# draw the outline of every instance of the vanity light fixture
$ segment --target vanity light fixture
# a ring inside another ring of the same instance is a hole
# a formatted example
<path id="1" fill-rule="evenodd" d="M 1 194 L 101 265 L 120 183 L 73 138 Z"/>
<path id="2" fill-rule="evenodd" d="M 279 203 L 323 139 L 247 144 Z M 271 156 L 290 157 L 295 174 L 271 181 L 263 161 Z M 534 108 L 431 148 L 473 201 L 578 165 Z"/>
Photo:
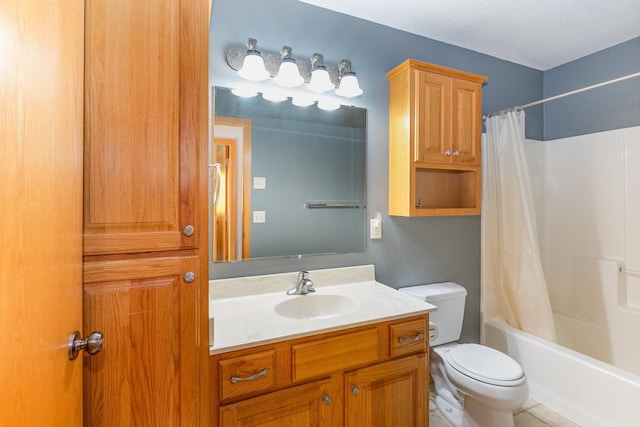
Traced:
<path id="1" fill-rule="evenodd" d="M 274 79 L 274 82 L 279 85 L 285 87 L 296 87 L 301 85 L 304 83 L 304 79 L 300 74 L 298 66 L 296 62 L 292 57 L 292 48 L 284 45 L 281 50 L 281 55 L 282 61 L 279 67 L 278 73 Z"/>
<path id="2" fill-rule="evenodd" d="M 256 49 L 257 39 L 249 38 L 247 42 L 247 50 L 244 58 L 242 67 L 238 70 L 238 74 L 243 78 L 252 81 L 260 81 L 268 79 L 270 77 L 270 73 L 266 70 L 264 60 L 260 52 Z"/>
<path id="3" fill-rule="evenodd" d="M 323 63 L 324 59 L 322 54 L 314 53 L 311 59 L 311 66 L 312 70 L 310 82 L 307 87 L 308 90 L 318 93 L 323 93 L 335 88 L 334 84 L 331 81 L 327 67 Z"/>
<path id="4" fill-rule="evenodd" d="M 363 92 L 359 85 L 356 75 L 356 73 L 351 70 L 351 61 L 347 60 L 342 60 L 339 65 L 338 70 L 339 70 L 340 82 L 339 88 L 335 91 L 337 95 L 342 96 L 349 98 L 355 97 L 361 95 Z"/>
<path id="5" fill-rule="evenodd" d="M 256 48 L 257 40 L 250 37 L 247 42 L 247 48 L 232 48 L 227 51 L 226 58 L 228 65 L 244 79 L 259 83 L 244 82 L 244 85 L 236 85 L 232 92 L 237 95 L 246 97 L 255 96 L 260 92 L 265 99 L 275 101 L 282 101 L 290 97 L 293 104 L 299 106 L 309 106 L 317 102 L 319 108 L 330 110 L 339 108 L 342 103 L 338 97 L 352 98 L 362 94 L 356 75 L 352 70 L 350 60 L 343 59 L 337 68 L 324 65 L 324 58 L 322 54 L 314 53 L 310 60 L 297 60 L 292 57 L 292 48 L 288 46 L 283 46 L 279 55 L 259 52 Z M 304 82 L 309 83 L 303 88 L 299 88 Z M 332 96 L 325 93 L 330 91 L 334 92 Z M 279 90 L 277 94 L 271 92 Z M 275 75 L 273 79 L 268 78 Z"/>

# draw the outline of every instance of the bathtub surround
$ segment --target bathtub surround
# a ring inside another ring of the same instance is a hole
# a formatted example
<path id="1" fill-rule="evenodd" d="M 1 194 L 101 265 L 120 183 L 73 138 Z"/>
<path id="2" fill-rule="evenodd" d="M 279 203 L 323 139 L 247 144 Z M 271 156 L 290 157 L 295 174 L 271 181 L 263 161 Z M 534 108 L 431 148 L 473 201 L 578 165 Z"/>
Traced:
<path id="1" fill-rule="evenodd" d="M 545 142 L 529 141 L 528 156 L 536 185 L 534 190 L 538 220 L 541 225 L 540 238 L 544 267 L 557 326 L 559 343 L 586 354 L 640 375 L 640 341 L 634 327 L 640 322 L 640 275 L 632 273 L 640 268 L 640 143 L 640 126 Z"/>
<path id="2" fill-rule="evenodd" d="M 508 352 L 522 364 L 529 378 L 533 398 L 587 426 L 633 426 L 638 416 L 633 403 L 640 401 L 640 348 L 636 327 L 640 319 L 640 277 L 632 272 L 640 267 L 640 171 L 640 126 L 548 141 L 527 141 L 526 150 L 536 209 L 542 261 L 549 290 L 559 345 L 515 333 L 499 322 L 491 321 L 485 327 L 485 343 Z M 489 320 L 495 314 L 496 302 L 494 298 L 484 297 L 484 317 Z M 598 390 L 595 397 L 591 387 Z"/>

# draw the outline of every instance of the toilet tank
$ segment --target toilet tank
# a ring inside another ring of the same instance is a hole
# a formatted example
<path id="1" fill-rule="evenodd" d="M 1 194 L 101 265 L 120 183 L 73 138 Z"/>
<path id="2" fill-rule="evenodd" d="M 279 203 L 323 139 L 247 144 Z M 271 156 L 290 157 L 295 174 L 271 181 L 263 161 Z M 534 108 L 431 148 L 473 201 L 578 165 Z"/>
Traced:
<path id="1" fill-rule="evenodd" d="M 438 336 L 430 341 L 430 345 L 433 346 L 457 341 L 460 337 L 463 322 L 465 301 L 467 293 L 465 288 L 458 284 L 453 282 L 443 282 L 431 284 L 406 287 L 398 289 L 399 291 L 427 302 L 438 307 L 438 310 L 430 313 L 430 323 L 435 324 L 438 329 Z"/>

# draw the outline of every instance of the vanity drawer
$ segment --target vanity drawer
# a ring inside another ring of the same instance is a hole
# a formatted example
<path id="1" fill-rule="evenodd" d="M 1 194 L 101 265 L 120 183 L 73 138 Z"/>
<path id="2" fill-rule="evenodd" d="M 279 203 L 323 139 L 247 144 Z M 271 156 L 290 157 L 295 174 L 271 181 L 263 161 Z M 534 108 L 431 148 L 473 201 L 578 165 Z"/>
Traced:
<path id="1" fill-rule="evenodd" d="M 378 328 L 374 327 L 360 331 L 298 344 L 292 345 L 293 380 L 299 380 L 333 372 L 360 365 L 377 361 L 379 357 L 379 346 L 380 340 Z"/>
<path id="2" fill-rule="evenodd" d="M 417 352 L 423 352 L 427 351 L 428 342 L 427 327 L 427 320 L 424 318 L 404 322 L 390 325 L 390 353 L 392 357 Z"/>
<path id="3" fill-rule="evenodd" d="M 267 350 L 259 353 L 249 354 L 219 361 L 219 371 L 220 399 L 223 400 L 232 398 L 255 392 L 267 390 L 275 386 L 276 380 L 275 365 L 276 367 L 276 352 L 273 350 Z"/>

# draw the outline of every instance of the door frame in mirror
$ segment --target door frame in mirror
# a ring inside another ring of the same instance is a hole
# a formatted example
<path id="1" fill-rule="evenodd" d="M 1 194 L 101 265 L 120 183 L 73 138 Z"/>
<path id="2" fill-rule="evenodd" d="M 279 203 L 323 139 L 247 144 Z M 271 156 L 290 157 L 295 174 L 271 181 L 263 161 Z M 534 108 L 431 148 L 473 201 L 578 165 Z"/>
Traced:
<path id="1" fill-rule="evenodd" d="M 221 116 L 214 116 L 214 127 L 222 127 L 235 128 L 237 131 L 232 132 L 223 138 L 236 139 L 238 146 L 242 146 L 241 160 L 242 158 L 242 171 L 236 175 L 242 177 L 242 200 L 240 208 L 241 214 L 241 228 L 240 233 L 242 241 L 242 250 L 241 259 L 237 259 L 235 255 L 231 259 L 223 261 L 237 261 L 250 259 L 250 237 L 251 224 L 250 220 L 251 206 L 251 169 L 252 123 L 251 119 Z M 216 244 L 215 227 L 211 227 L 211 237 L 214 249 Z M 216 262 L 216 253 L 213 249 L 211 256 L 213 261 Z M 210 141 L 213 146 L 216 136 L 215 131 Z M 215 207 L 212 205 L 212 214 L 215 218 Z M 210 152 L 213 153 L 213 147 L 210 146 Z"/>

